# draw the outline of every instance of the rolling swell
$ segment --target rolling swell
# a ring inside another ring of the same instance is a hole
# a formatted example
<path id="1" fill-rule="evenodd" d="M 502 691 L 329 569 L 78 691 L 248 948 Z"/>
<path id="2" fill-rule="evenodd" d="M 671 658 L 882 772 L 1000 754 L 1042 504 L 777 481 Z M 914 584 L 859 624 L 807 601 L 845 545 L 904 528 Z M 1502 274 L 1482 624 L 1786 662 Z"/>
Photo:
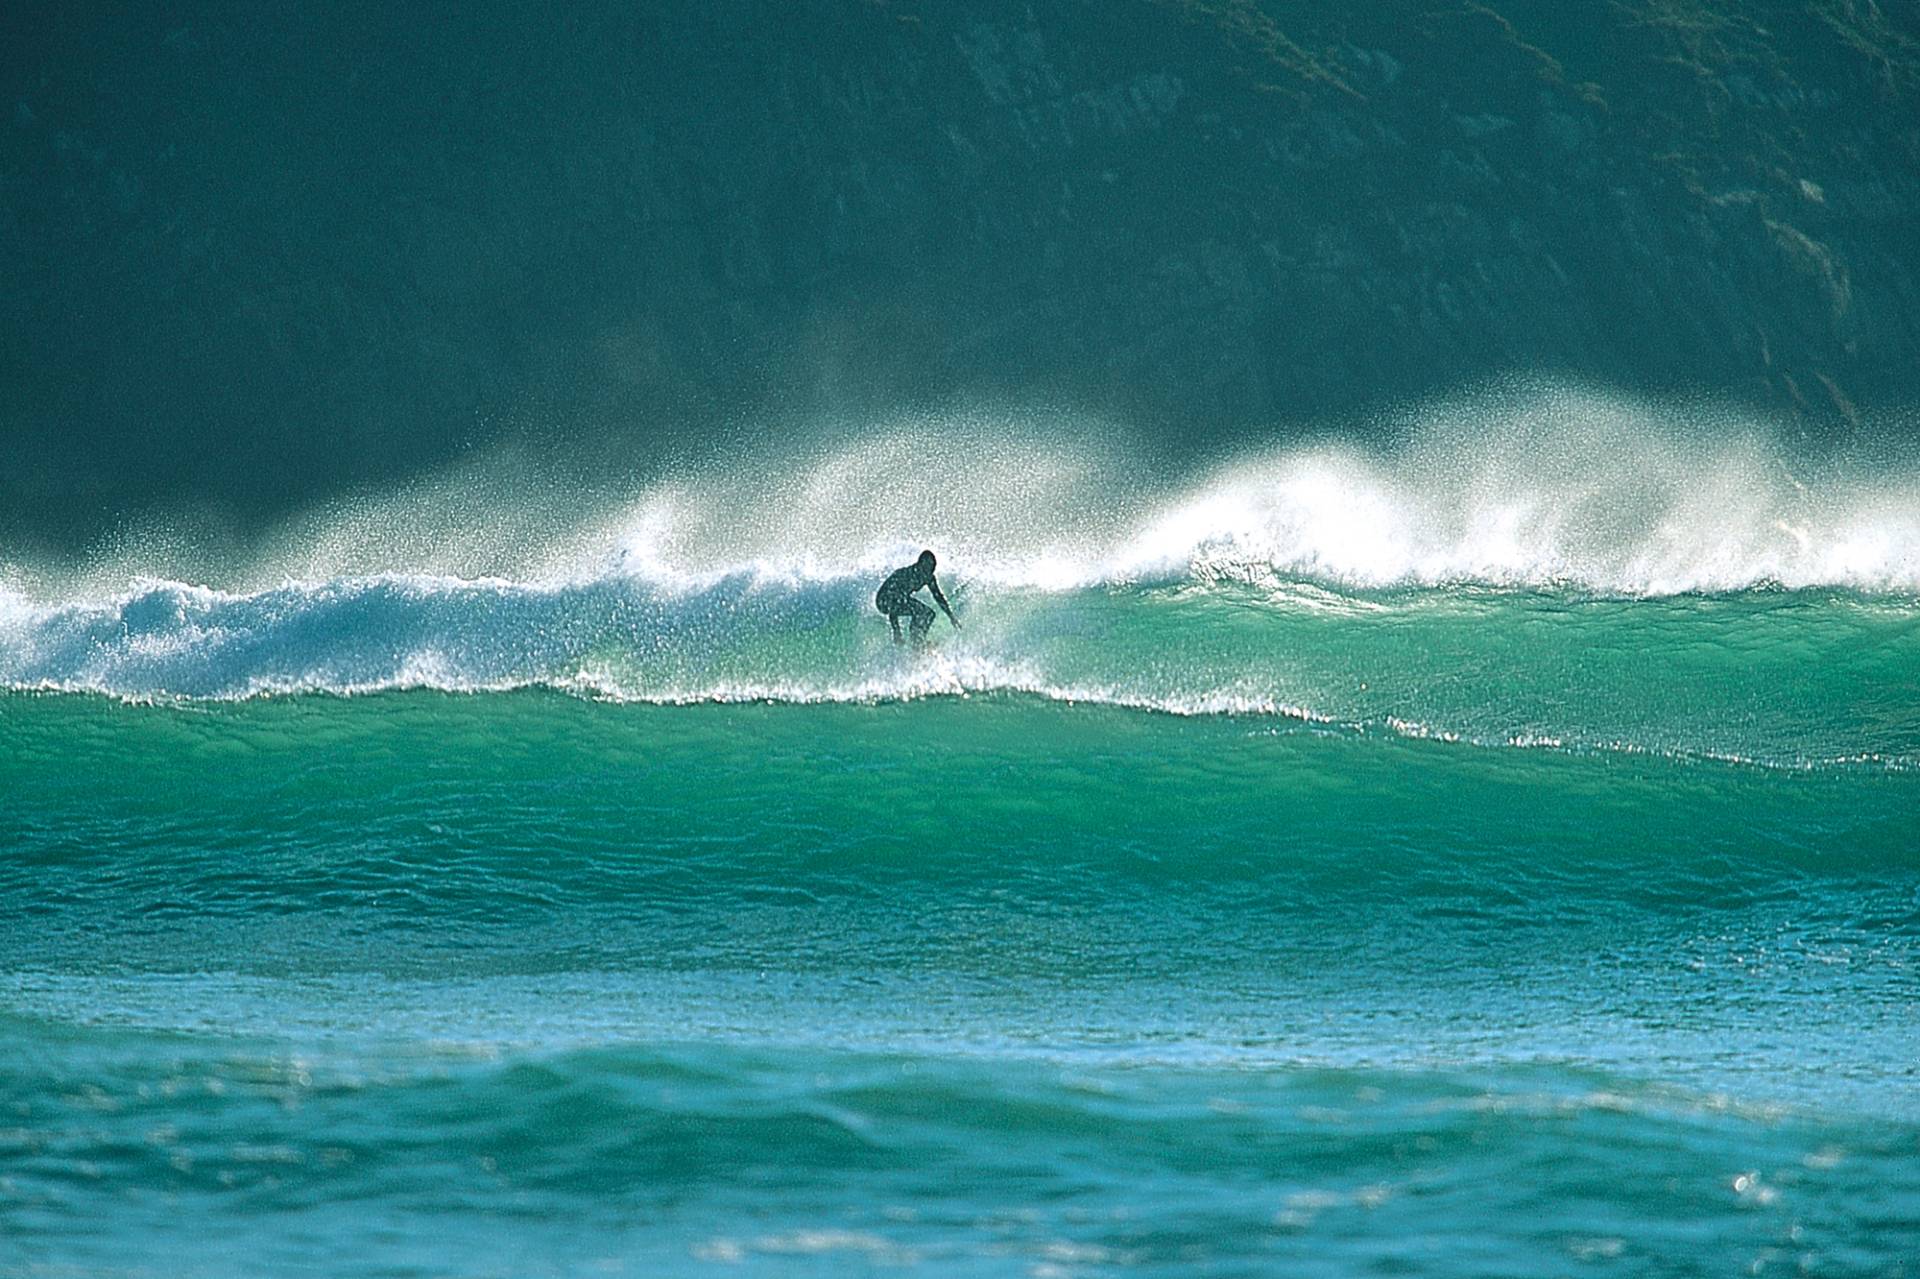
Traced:
<path id="1" fill-rule="evenodd" d="M 1920 723 L 1907 674 L 1920 659 L 1920 628 L 1906 599 L 1813 590 L 1617 601 L 1573 592 L 1460 586 L 1360 591 L 1281 579 L 1101 585 L 1052 591 L 967 582 L 960 590 L 969 625 L 921 661 L 890 647 L 863 575 L 794 582 L 735 572 L 693 585 L 628 574 L 546 585 L 399 576 L 348 579 L 238 594 L 154 582 L 107 600 L 37 606 L 14 602 L 1 625 L 0 679 L 14 691 L 99 693 L 126 700 L 229 700 L 300 693 L 361 694 L 404 688 L 474 693 L 543 686 L 598 700 L 671 704 L 718 702 L 859 703 L 998 692 L 1177 713 L 1272 716 L 1348 729 L 1521 747 L 1636 750 L 1798 766 L 1852 761 L 1907 767 L 1920 749 Z"/>
<path id="2" fill-rule="evenodd" d="M 861 485 L 920 444 L 868 443 L 794 470 L 682 486 L 580 517 L 428 500 L 367 509 L 203 573 L 138 543 L 146 575 L 15 573 L 0 614 L 0 1041 L 0 1226 L 27 1266 L 123 1267 L 129 1243 L 179 1273 L 330 1270 L 344 1248 L 395 1274 L 727 1266 L 778 1274 L 896 1268 L 1049 1275 L 1287 1270 L 1637 1274 L 1792 1263 L 1817 1274 L 1894 1274 L 1914 1243 L 1912 977 L 1920 932 L 1920 736 L 1911 513 L 1901 478 L 1778 481 L 1777 455 L 1692 465 L 1642 437 L 1599 470 L 1537 443 L 1524 476 L 1460 441 L 1371 458 L 1336 451 L 1240 461 L 1188 487 L 1126 487 L 1086 457 L 961 450 L 925 508 Z M 894 651 L 870 602 L 875 576 L 919 544 L 937 544 L 965 624 L 922 658 Z"/>
<path id="3" fill-rule="evenodd" d="M 627 971 L 917 975 L 926 979 L 1147 983 L 1213 973 L 1241 983 L 1316 973 L 1350 981 L 1357 965 L 1421 978 L 1480 973 L 1492 954 L 1529 966 L 1590 965 L 1596 954 L 1712 962 L 1754 946 L 1802 980 L 1899 981 L 1898 952 L 1920 934 L 1911 850 L 1916 773 L 1860 763 L 1791 770 L 1621 752 L 1510 750 L 1237 716 L 1171 717 L 1002 696 L 914 704 L 614 706 L 530 691 L 466 699 L 418 691 L 355 699 L 273 699 L 183 709 L 64 697 L 0 698 L 9 807 L 0 887 L 34 925 L 8 940 L 7 958 L 35 969 L 193 972 L 212 950 L 243 971 L 294 973 L 480 971 L 504 976 L 608 966 Z"/>
<path id="4" fill-rule="evenodd" d="M 170 1255 L 219 1265 L 230 1253 L 297 1265 L 304 1235 L 367 1229 L 388 1239 L 386 1264 L 405 1268 L 424 1219 L 478 1202 L 513 1205 L 434 1245 L 434 1265 L 588 1267 L 604 1251 L 675 1269 L 702 1262 L 764 1266 L 1094 1266 L 1172 1272 L 1195 1265 L 1412 1265 L 1437 1251 L 1488 1270 L 1678 1263 L 1701 1252 L 1886 1259 L 1914 1242 L 1898 1205 L 1917 1189 L 1902 1147 L 1912 1128 L 1813 1122 L 1590 1071 L 1395 1071 L 1358 1067 L 1072 1064 L 705 1044 L 584 1050 L 505 1062 L 451 1045 L 402 1065 L 323 1051 L 291 1058 L 127 1033 L 68 1065 L 94 1081 L 17 1142 L 15 1167 L 38 1174 L 81 1160 L 99 1177 L 161 1191 L 119 1209 Z M 60 1234 L 78 1186 L 41 1174 L 5 1210 L 21 1247 Z M 1106 1212 L 1104 1176 L 1119 1170 L 1158 1187 L 1157 1199 Z M 179 1209 L 222 1205 L 225 1230 L 190 1237 Z M 1529 1230 L 1491 1235 L 1462 1206 L 1530 1220 Z M 778 1196 L 778 1211 L 741 1216 L 733 1197 L 745 1193 Z M 16 1092 L 28 1071 L 0 1063 L 0 1093 Z M 954 1181 L 981 1188 L 962 1207 L 951 1204 Z M 850 1210 L 843 1189 L 856 1180 L 867 1191 Z"/>
<path id="5" fill-rule="evenodd" d="M 1157 477 L 1095 438 L 1045 447 L 980 422 L 924 426 L 623 495 L 522 498 L 505 482 L 458 483 L 313 517 L 248 555 L 213 564 L 134 538 L 121 557 L 83 573 L 15 568 L 0 576 L 0 688 L 196 700 L 417 688 L 470 693 L 541 685 L 607 700 L 853 702 L 1000 691 L 1186 713 L 1250 712 L 1482 742 L 1703 754 L 1787 764 L 1911 758 L 1917 733 L 1909 671 L 1920 653 L 1920 478 L 1894 454 L 1868 463 L 1802 458 L 1753 430 L 1690 434 L 1645 407 L 1564 391 L 1432 407 L 1408 421 L 1401 446 L 1371 453 L 1333 445 L 1240 459 L 1201 476 Z M 936 545 L 969 624 L 924 664 L 898 661 L 870 604 L 873 581 L 922 543 Z M 915 484 L 875 486 L 873 476 L 901 474 Z"/>

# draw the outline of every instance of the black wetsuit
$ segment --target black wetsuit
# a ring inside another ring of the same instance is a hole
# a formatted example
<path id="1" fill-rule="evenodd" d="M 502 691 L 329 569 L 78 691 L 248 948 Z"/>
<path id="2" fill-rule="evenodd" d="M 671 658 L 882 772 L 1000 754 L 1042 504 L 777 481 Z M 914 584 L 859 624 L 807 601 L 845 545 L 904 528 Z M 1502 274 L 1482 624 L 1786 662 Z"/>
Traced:
<path id="1" fill-rule="evenodd" d="M 875 596 L 876 607 L 889 618 L 895 642 L 902 642 L 900 620 L 902 616 L 908 617 L 912 639 L 916 643 L 923 642 L 936 615 L 931 607 L 914 598 L 913 594 L 924 587 L 930 589 L 934 597 L 951 618 L 952 612 L 935 578 L 933 569 L 917 562 L 892 572 L 884 581 Z"/>

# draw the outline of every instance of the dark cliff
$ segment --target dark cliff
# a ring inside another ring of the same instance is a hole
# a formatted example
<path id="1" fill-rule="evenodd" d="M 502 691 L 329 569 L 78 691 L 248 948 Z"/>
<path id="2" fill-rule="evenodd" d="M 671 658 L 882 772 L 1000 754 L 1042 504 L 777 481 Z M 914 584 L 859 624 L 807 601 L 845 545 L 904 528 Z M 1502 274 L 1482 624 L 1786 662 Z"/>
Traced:
<path id="1" fill-rule="evenodd" d="M 1382 1 L 1375 4 L 1218 0 L 735 3 L 355 5 L 308 13 L 200 0 L 121 14 L 102 6 L 12 5 L 0 30 L 0 529 L 97 529 L 140 504 L 199 500 L 255 517 L 344 485 L 381 481 L 506 437 L 633 462 L 734 424 L 977 400 L 1087 408 L 1133 422 L 1180 450 L 1518 371 L 1570 374 L 1625 388 L 1701 390 L 1765 405 L 1832 434 L 1862 411 L 1912 402 L 1920 383 L 1920 26 L 1915 8 L 1852 0 Z"/>

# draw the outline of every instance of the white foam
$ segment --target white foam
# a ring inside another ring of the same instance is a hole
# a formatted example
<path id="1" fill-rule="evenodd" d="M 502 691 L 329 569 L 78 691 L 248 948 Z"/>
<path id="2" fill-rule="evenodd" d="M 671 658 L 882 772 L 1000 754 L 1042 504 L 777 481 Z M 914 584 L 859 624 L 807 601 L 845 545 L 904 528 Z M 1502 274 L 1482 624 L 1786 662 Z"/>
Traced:
<path id="1" fill-rule="evenodd" d="M 1356 589 L 1465 583 L 1512 588 L 1568 587 L 1632 597 L 1773 587 L 1920 592 L 1920 468 L 1908 462 L 1833 457 L 1806 474 L 1769 432 L 1724 413 L 1676 416 L 1637 402 L 1563 389 L 1440 404 L 1398 425 L 1396 447 L 1282 447 L 1180 482 L 1150 484 L 1121 450 L 1065 452 L 1032 442 L 926 428 L 850 445 L 829 455 L 676 485 L 639 501 L 598 535 L 619 545 L 621 561 L 655 580 L 743 571 L 785 583 L 877 574 L 928 544 L 974 582 L 1049 591 L 1141 582 L 1283 582 L 1303 579 Z"/>
<path id="2" fill-rule="evenodd" d="M 628 572 L 580 582 L 542 585 L 393 574 L 281 585 L 251 594 L 145 579 L 108 598 L 33 604 L 14 593 L 0 603 L 0 688 L 103 694 L 136 701 L 183 699 L 231 700 L 318 692 L 347 695 L 422 688 L 469 694 L 542 685 L 602 700 L 675 704 L 700 702 L 869 703 L 1007 692 L 1188 715 L 1237 714 L 1319 718 L 1268 690 L 1171 668 L 1096 680 L 1044 640 L 1051 624 L 1031 612 L 1057 606 L 1045 591 L 993 602 L 1000 625 L 957 634 L 938 652 L 916 656 L 894 648 L 871 604 L 867 577 L 810 581 L 740 572 L 699 582 L 682 575 L 657 584 Z M 1079 610 L 1068 599 L 1057 604 L 1069 622 Z M 1071 645 L 1076 631 L 1068 625 L 1058 633 Z"/>
<path id="3" fill-rule="evenodd" d="M 959 580 L 1053 592 L 1136 582 L 1319 582 L 1349 589 L 1460 583 L 1519 588 L 1567 586 L 1634 597 L 1777 586 L 1920 592 L 1920 449 L 1907 443 L 1905 457 L 1831 455 L 1817 465 L 1795 458 L 1766 427 L 1724 411 L 1673 408 L 1563 388 L 1486 395 L 1430 406 L 1378 431 L 1397 445 L 1279 446 L 1200 474 L 1157 475 L 1109 432 L 970 419 L 906 422 L 828 447 L 736 458 L 723 469 L 694 470 L 638 492 L 562 485 L 515 459 L 298 517 L 244 554 L 219 537 L 198 548 L 176 529 L 130 534 L 84 573 L 38 579 L 35 596 L 69 601 L 110 597 L 136 577 L 217 584 L 232 593 L 255 594 L 279 585 L 393 576 L 554 586 L 630 573 L 656 591 L 700 592 L 737 577 L 785 587 L 873 578 L 930 545 Z M 29 575 L 0 569 L 19 595 Z M 17 604 L 0 584 L 0 617 Z"/>
<path id="4" fill-rule="evenodd" d="M 893 664 L 870 598 L 880 576 L 927 544 L 938 548 L 948 588 L 1003 609 L 998 620 L 1043 618 L 1053 596 L 1147 584 L 1200 592 L 1252 584 L 1287 608 L 1368 611 L 1370 590 L 1457 584 L 1646 597 L 1778 587 L 1920 595 L 1920 471 L 1895 461 L 1798 469 L 1766 433 L 1734 421 L 1677 423 L 1646 406 L 1564 390 L 1438 406 L 1403 424 L 1398 447 L 1280 448 L 1174 484 L 1150 484 L 1124 451 L 1085 436 L 1064 446 L 974 424 L 911 426 L 797 459 L 746 459 L 724 474 L 691 474 L 622 501 L 585 500 L 576 519 L 551 485 L 527 500 L 497 475 L 466 494 L 436 485 L 295 522 L 244 563 L 201 575 L 182 569 L 178 538 L 119 546 L 113 558 L 65 579 L 0 568 L 0 684 L 142 697 L 231 697 L 423 687 L 468 691 L 546 684 L 612 697 L 677 700 L 876 700 L 1008 690 L 1161 709 L 1306 714 L 1272 690 L 1174 670 L 1130 684 L 1047 663 L 970 632 L 934 664 Z"/>
<path id="5" fill-rule="evenodd" d="M 1437 424 L 1394 453 L 1373 456 L 1349 449 L 1276 454 L 1226 468 L 1158 509 L 1128 541 L 1086 572 L 1086 580 L 1125 581 L 1176 576 L 1261 583 L 1301 577 L 1358 588 L 1471 583 L 1513 588 L 1568 586 L 1630 597 L 1767 588 L 1841 587 L 1871 592 L 1920 592 L 1920 483 L 1911 474 L 1839 479 L 1817 487 L 1800 482 L 1778 456 L 1750 440 L 1700 446 L 1596 408 L 1564 434 L 1522 429 L 1469 436 Z"/>

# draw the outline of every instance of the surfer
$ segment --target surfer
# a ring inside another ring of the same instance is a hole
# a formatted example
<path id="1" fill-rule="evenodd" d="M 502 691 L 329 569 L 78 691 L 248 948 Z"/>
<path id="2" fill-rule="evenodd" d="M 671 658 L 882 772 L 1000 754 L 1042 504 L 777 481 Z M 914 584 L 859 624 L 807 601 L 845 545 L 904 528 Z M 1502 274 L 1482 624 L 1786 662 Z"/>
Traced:
<path id="1" fill-rule="evenodd" d="M 886 576 L 875 597 L 876 607 L 888 617 L 894 642 L 902 644 L 901 617 L 908 616 L 912 640 L 916 647 L 924 643 L 935 616 L 934 610 L 912 596 L 923 587 L 927 588 L 957 630 L 959 623 L 935 578 L 936 557 L 931 550 L 924 550 L 913 564 L 898 569 Z"/>

